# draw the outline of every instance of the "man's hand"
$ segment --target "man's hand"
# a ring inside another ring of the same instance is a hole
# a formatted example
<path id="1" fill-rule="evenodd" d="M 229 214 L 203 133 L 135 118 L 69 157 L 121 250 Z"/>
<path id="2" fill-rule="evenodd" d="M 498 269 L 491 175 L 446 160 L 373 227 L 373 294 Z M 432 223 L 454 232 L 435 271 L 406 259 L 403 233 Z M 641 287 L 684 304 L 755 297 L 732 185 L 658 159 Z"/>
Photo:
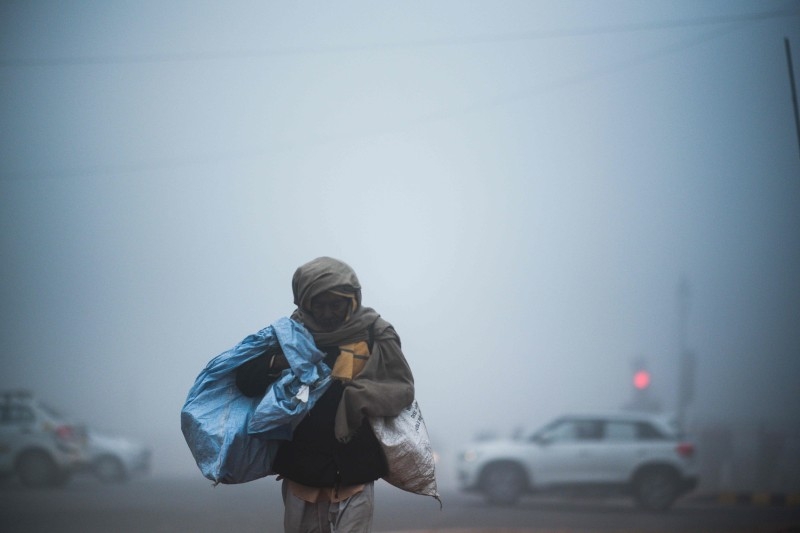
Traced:
<path id="1" fill-rule="evenodd" d="M 290 368 L 290 366 L 285 356 L 282 352 L 278 352 L 271 356 L 270 360 L 269 373 L 279 372 L 285 369 Z"/>

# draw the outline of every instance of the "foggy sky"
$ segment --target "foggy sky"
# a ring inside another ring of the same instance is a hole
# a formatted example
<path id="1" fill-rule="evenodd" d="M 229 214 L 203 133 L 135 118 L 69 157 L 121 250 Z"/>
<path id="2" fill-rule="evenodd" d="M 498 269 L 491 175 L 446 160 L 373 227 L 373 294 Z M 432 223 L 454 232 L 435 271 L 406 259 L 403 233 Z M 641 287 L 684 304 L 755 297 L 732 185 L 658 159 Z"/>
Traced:
<path id="1" fill-rule="evenodd" d="M 361 277 L 364 301 L 396 326 L 416 379 L 417 394 L 435 446 L 457 446 L 478 431 L 533 427 L 565 411 L 616 410 L 630 398 L 630 361 L 644 356 L 653 373 L 653 389 L 667 411 L 675 409 L 679 345 L 678 285 L 685 278 L 690 288 L 686 343 L 698 357 L 696 397 L 690 408 L 691 420 L 771 421 L 800 429 L 800 159 L 783 38 L 789 38 L 800 71 L 800 2 L 717 1 L 300 3 L 228 2 L 3 2 L 0 6 L 0 240 L 3 254 L 0 388 L 26 388 L 93 426 L 155 442 L 157 469 L 194 468 L 179 429 L 179 412 L 191 383 L 209 359 L 293 310 L 290 280 L 296 266 L 324 254 L 346 260 Z"/>

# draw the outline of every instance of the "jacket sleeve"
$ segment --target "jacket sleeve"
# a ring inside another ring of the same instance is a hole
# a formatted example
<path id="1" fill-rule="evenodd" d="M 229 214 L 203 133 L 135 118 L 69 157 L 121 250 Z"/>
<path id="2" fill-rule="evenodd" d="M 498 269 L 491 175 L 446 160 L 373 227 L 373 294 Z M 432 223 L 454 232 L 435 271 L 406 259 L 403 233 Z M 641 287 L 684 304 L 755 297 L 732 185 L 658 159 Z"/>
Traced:
<path id="1" fill-rule="evenodd" d="M 411 370 L 401 349 L 399 337 L 391 325 L 379 319 L 374 348 L 363 371 L 345 387 L 337 412 L 335 424 L 335 433 L 338 440 L 346 442 L 351 438 L 368 416 L 396 416 L 414 400 L 414 380 Z"/>
<path id="2" fill-rule="evenodd" d="M 270 369 L 270 363 L 273 356 L 281 352 L 278 350 L 269 350 L 261 355 L 244 363 L 236 368 L 236 377 L 235 382 L 238 389 L 244 396 L 251 397 L 263 397 L 266 392 L 268 387 L 280 376 L 280 370 Z"/>

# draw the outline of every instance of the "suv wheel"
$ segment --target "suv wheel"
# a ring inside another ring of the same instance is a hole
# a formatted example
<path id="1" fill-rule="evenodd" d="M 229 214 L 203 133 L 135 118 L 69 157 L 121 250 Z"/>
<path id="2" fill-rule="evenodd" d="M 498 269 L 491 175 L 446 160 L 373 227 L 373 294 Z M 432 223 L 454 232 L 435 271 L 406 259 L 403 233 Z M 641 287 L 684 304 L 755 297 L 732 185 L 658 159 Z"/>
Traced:
<path id="1" fill-rule="evenodd" d="M 640 508 L 650 511 L 664 511 L 670 508 L 676 499 L 678 495 L 679 486 L 677 477 L 673 471 L 665 468 L 655 468 L 644 471 L 637 476 L 634 486 L 634 497 L 637 504 Z"/>
<path id="2" fill-rule="evenodd" d="M 125 481 L 126 477 L 125 469 L 121 462 L 116 458 L 112 456 L 101 456 L 94 462 L 93 469 L 95 475 L 101 482 L 121 482 Z"/>
<path id="3" fill-rule="evenodd" d="M 66 483 L 69 478 L 68 474 L 60 469 L 50 456 L 43 452 L 39 451 L 29 451 L 20 456 L 16 464 L 16 471 L 22 484 L 28 487 L 49 487 L 60 486 Z"/>
<path id="4" fill-rule="evenodd" d="M 489 503 L 503 505 L 513 505 L 518 501 L 525 488 L 526 482 L 525 475 L 519 466 L 509 463 L 502 463 L 488 466 L 482 475 L 482 482 L 481 484 L 484 495 Z"/>

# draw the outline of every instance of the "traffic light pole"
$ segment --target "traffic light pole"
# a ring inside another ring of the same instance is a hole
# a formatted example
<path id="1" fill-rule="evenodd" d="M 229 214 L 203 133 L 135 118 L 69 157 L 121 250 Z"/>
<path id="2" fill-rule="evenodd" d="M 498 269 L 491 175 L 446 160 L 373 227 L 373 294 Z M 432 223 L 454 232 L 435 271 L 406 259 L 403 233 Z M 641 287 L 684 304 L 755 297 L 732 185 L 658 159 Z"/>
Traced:
<path id="1" fill-rule="evenodd" d="M 679 322 L 678 377 L 676 419 L 681 428 L 686 428 L 686 413 L 688 406 L 692 399 L 694 387 L 695 358 L 688 348 L 687 336 L 690 290 L 688 281 L 684 277 L 680 282 L 678 289 L 678 318 Z"/>

